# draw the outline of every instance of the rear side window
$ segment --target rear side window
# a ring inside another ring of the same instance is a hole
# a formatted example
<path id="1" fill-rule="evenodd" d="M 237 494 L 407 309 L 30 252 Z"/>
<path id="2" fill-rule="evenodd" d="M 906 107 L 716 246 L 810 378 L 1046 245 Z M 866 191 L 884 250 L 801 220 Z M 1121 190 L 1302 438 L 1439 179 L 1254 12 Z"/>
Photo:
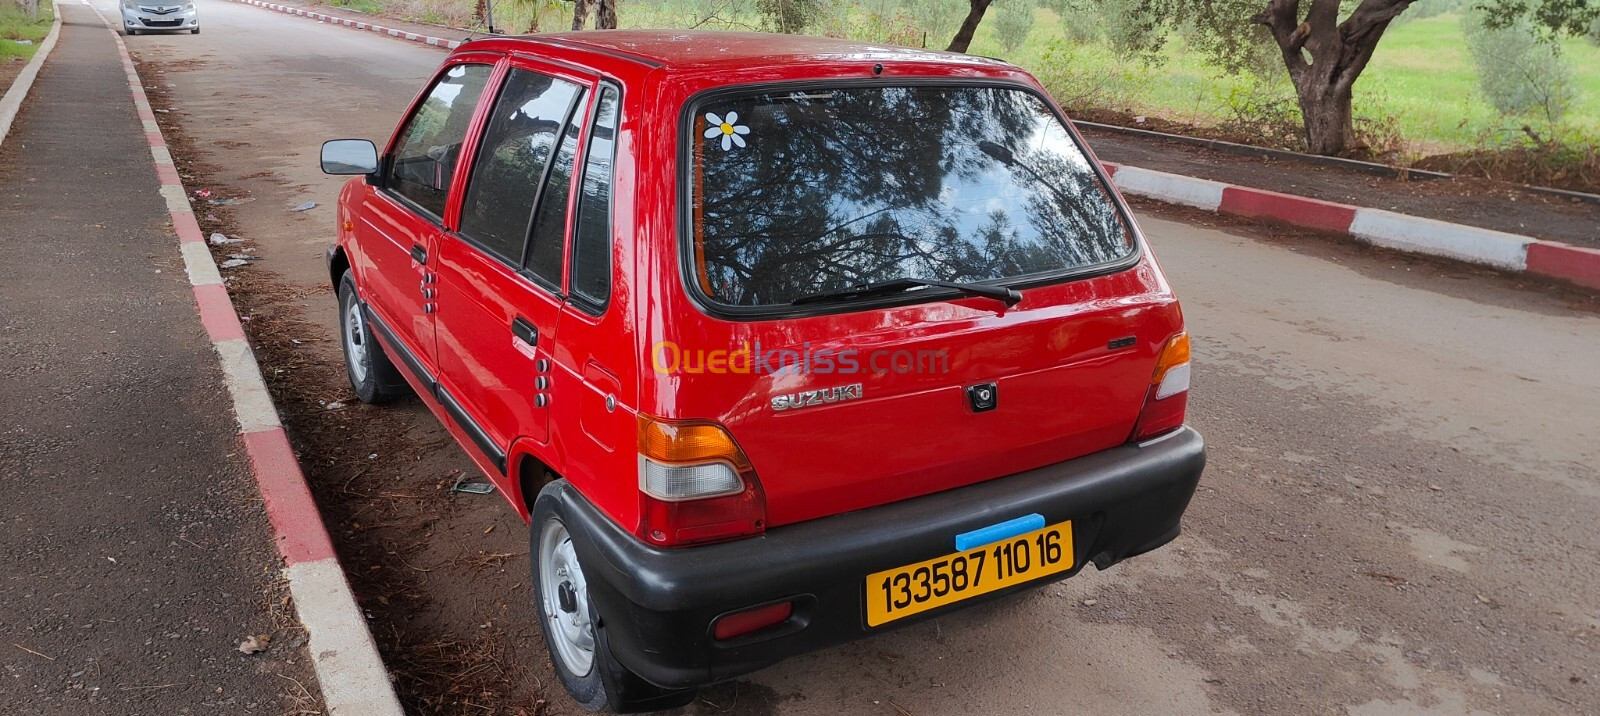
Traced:
<path id="1" fill-rule="evenodd" d="M 525 266 L 530 272 L 556 286 L 561 285 L 566 234 L 568 223 L 568 206 L 579 137 L 579 112 L 573 112 L 564 118 L 565 128 L 559 141 L 559 148 L 549 170 L 534 218 L 531 240 Z"/>
<path id="2" fill-rule="evenodd" d="M 461 219 L 461 234 L 513 266 L 521 264 L 533 208 L 563 127 L 581 92 L 577 85 L 534 72 L 513 68 L 491 113 L 468 187 Z"/>
<path id="3" fill-rule="evenodd" d="M 443 215 L 449 188 L 460 159 L 460 149 L 492 69 L 491 65 L 463 64 L 448 69 L 434 84 L 426 98 L 408 121 L 396 145 L 385 185 L 437 219 Z"/>
<path id="4" fill-rule="evenodd" d="M 703 293 L 720 304 L 742 307 L 784 305 L 807 294 L 902 278 L 981 282 L 1060 274 L 1129 257 L 1135 247 L 1118 209 L 1082 150 L 1041 96 L 1017 87 L 918 85 L 807 89 L 721 94 L 696 105 L 689 128 L 689 267 Z"/>
<path id="5" fill-rule="evenodd" d="M 615 88 L 605 87 L 601 93 L 588 147 L 577 210 L 578 218 L 573 249 L 571 273 L 571 292 L 593 308 L 603 307 L 609 299 L 611 287 L 611 205 L 619 97 Z"/>

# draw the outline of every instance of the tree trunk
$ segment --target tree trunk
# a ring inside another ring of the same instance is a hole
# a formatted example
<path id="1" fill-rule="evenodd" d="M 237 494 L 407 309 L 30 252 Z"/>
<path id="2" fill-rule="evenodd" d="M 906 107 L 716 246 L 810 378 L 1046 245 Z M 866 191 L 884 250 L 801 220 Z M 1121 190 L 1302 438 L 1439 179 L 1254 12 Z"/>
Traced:
<path id="1" fill-rule="evenodd" d="M 1327 87 L 1325 93 L 1299 93 L 1299 103 L 1302 113 L 1307 149 L 1310 153 L 1322 155 L 1336 155 L 1355 148 L 1360 143 L 1353 130 L 1352 91 L 1348 88 Z"/>
<path id="2" fill-rule="evenodd" d="M 963 53 L 967 52 L 976 30 L 981 22 L 988 7 L 992 4 L 992 0 L 969 0 L 970 7 L 969 12 L 946 51 Z"/>
<path id="3" fill-rule="evenodd" d="M 574 0 L 574 12 L 571 30 L 575 31 L 582 30 L 587 21 L 588 16 L 592 0 Z"/>
<path id="4" fill-rule="evenodd" d="M 1353 128 L 1352 105 L 1353 86 L 1368 63 L 1388 24 L 1411 4 L 1414 0 L 1363 0 L 1343 23 L 1338 22 L 1340 0 L 1313 0 L 1303 23 L 1299 17 L 1300 0 L 1269 0 L 1267 7 L 1250 20 L 1255 23 L 1267 26 L 1280 49 L 1283 60 L 1296 90 L 1302 114 L 1307 148 L 1312 153 L 1328 155 L 1339 154 L 1356 147 L 1357 141 Z"/>
<path id="5" fill-rule="evenodd" d="M 618 25 L 618 21 L 616 11 L 615 0 L 598 0 L 598 10 L 596 22 L 597 29 L 616 29 Z"/>

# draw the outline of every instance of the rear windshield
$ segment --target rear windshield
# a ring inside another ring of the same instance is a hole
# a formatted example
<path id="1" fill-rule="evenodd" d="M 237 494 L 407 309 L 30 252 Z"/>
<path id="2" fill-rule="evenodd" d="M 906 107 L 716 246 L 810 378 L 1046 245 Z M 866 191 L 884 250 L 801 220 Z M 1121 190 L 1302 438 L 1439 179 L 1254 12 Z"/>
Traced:
<path id="1" fill-rule="evenodd" d="M 718 303 L 745 307 L 783 305 L 808 294 L 903 278 L 961 281 L 998 281 L 1080 269 L 1122 259 L 1135 250 L 1128 229 L 1082 150 L 1046 103 L 1033 92 L 1007 87 L 860 86 L 852 88 L 768 91 L 719 95 L 695 106 L 689 183 L 692 272 L 704 293 Z"/>

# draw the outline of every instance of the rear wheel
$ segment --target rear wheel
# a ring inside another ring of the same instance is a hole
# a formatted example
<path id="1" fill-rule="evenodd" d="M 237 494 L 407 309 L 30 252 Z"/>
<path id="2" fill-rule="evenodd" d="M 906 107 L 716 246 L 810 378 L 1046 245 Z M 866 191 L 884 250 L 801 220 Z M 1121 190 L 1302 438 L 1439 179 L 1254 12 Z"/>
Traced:
<path id="1" fill-rule="evenodd" d="M 364 310 L 357 294 L 353 274 L 347 270 L 341 278 L 339 288 L 340 334 L 349 380 L 359 400 L 371 404 L 380 404 L 405 395 L 410 388 L 374 337 L 372 327 L 366 320 Z"/>
<path id="2" fill-rule="evenodd" d="M 595 611 L 583 570 L 566 524 L 558 513 L 554 492 L 566 484 L 562 479 L 547 485 L 540 493 L 533 510 L 530 551 L 536 602 L 540 615 L 546 646 L 563 686 L 580 705 L 591 711 L 630 713 L 674 708 L 694 701 L 695 689 L 667 689 L 650 684 L 616 660 L 606 642 L 604 619 Z"/>

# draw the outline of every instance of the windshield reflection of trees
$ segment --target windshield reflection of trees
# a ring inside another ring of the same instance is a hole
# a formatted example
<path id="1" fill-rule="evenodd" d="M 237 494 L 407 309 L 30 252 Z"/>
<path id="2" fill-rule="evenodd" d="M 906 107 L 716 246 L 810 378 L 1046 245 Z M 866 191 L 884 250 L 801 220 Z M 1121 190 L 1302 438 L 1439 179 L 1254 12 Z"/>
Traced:
<path id="1" fill-rule="evenodd" d="M 804 294 L 906 276 L 961 281 L 975 281 L 1097 264 L 1125 256 L 1132 248 L 1127 233 L 1087 162 L 1048 107 L 1037 97 L 1023 91 L 993 88 L 890 87 L 811 92 L 781 92 L 731 98 L 702 106 L 693 132 L 704 173 L 700 203 L 706 276 L 717 298 L 737 306 L 783 303 Z M 706 111 L 723 115 L 737 111 L 739 124 L 749 126 L 748 148 L 723 151 L 717 139 L 702 140 Z"/>

